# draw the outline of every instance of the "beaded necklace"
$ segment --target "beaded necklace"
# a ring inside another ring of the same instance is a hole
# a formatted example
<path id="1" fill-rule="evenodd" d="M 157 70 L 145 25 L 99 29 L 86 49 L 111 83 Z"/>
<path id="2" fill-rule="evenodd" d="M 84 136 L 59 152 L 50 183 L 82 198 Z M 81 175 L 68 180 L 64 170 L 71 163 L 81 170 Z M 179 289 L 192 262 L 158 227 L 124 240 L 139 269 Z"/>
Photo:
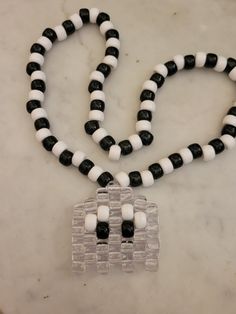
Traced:
<path id="1" fill-rule="evenodd" d="M 216 155 L 227 149 L 231 149 L 235 145 L 236 129 L 236 104 L 230 108 L 223 120 L 223 126 L 220 137 L 212 139 L 208 144 L 202 146 L 198 143 L 194 143 L 150 165 L 146 170 L 127 173 L 122 171 L 114 175 L 96 165 L 81 151 L 71 152 L 65 143 L 57 139 L 50 131 L 50 124 L 45 110 L 42 106 L 46 89 L 46 75 L 41 69 L 44 62 L 44 55 L 51 49 L 54 42 L 64 40 L 85 24 L 90 23 L 97 24 L 106 40 L 105 56 L 102 61 L 91 74 L 88 89 L 91 97 L 89 117 L 83 128 L 101 148 L 107 152 L 111 160 L 119 160 L 121 156 L 129 154 L 151 144 L 153 140 L 151 129 L 152 114 L 155 110 L 154 100 L 158 89 L 162 87 L 167 77 L 173 75 L 181 70 L 187 70 L 195 68 L 211 68 L 218 72 L 225 72 L 231 80 L 236 81 L 236 60 L 232 58 L 227 58 L 211 53 L 198 52 L 194 55 L 176 55 L 171 61 L 155 66 L 154 71 L 149 80 L 144 82 L 140 96 L 140 109 L 137 114 L 136 133 L 119 143 L 99 125 L 104 120 L 105 100 L 105 95 L 103 91 L 103 83 L 113 69 L 117 67 L 120 45 L 119 34 L 111 22 L 108 13 L 100 12 L 97 8 L 87 9 L 83 8 L 60 25 L 53 28 L 46 28 L 39 39 L 32 45 L 30 57 L 26 70 L 31 79 L 31 89 L 26 107 L 33 120 L 36 131 L 36 137 L 47 151 L 51 151 L 58 158 L 60 163 L 65 166 L 74 165 L 83 175 L 87 175 L 90 180 L 97 183 L 102 187 L 97 189 L 95 198 L 90 198 L 84 202 L 75 206 L 73 211 L 72 230 L 72 266 L 74 271 L 82 271 L 96 268 L 100 273 L 107 273 L 109 269 L 117 266 L 128 272 L 132 271 L 142 265 L 146 270 L 155 271 L 158 265 L 159 247 L 158 213 L 156 204 L 147 200 L 142 196 L 135 196 L 132 188 L 142 185 L 146 187 L 150 186 L 164 175 L 191 162 L 195 159 L 202 157 L 205 161 L 213 160 Z"/>

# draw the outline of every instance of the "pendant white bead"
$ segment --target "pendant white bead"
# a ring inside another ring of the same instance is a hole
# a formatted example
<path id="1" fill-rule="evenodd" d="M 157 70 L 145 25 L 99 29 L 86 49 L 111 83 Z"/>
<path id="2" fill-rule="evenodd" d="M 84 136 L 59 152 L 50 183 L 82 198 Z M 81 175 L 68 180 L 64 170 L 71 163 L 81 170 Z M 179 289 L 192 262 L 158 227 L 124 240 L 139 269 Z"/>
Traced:
<path id="1" fill-rule="evenodd" d="M 152 173 L 148 170 L 143 170 L 145 171 L 141 171 L 140 175 L 141 173 L 142 182 L 144 187 L 148 187 L 154 184 L 154 179 Z"/>
<path id="2" fill-rule="evenodd" d="M 98 71 L 93 71 L 90 75 L 90 80 L 96 80 L 102 83 L 103 85 L 105 78 L 102 72 Z"/>
<path id="3" fill-rule="evenodd" d="M 118 62 L 117 58 L 111 55 L 108 55 L 103 58 L 103 63 L 105 63 L 109 65 L 113 68 L 116 68 L 118 63 Z"/>
<path id="4" fill-rule="evenodd" d="M 104 92 L 99 90 L 97 90 L 93 91 L 90 95 L 90 97 L 91 101 L 96 99 L 100 100 L 105 101 L 105 96 Z"/>
<path id="5" fill-rule="evenodd" d="M 191 151 L 187 148 L 184 148 L 180 150 L 179 153 L 182 159 L 184 164 L 188 164 L 192 162 L 193 160 L 193 156 Z"/>
<path id="6" fill-rule="evenodd" d="M 44 58 L 42 54 L 34 52 L 35 53 L 31 53 L 29 59 L 30 62 L 35 62 L 41 65 L 42 66 L 44 62 Z"/>
<path id="7" fill-rule="evenodd" d="M 120 172 L 116 174 L 115 177 L 115 178 L 122 187 L 126 187 L 129 186 L 130 182 L 130 180 L 128 174 L 124 172 Z"/>
<path id="8" fill-rule="evenodd" d="M 233 81 L 236 81 L 236 67 L 235 67 L 229 72 L 228 76 L 229 74 L 229 78 Z"/>
<path id="9" fill-rule="evenodd" d="M 76 30 L 80 29 L 83 25 L 83 22 L 79 14 L 75 13 L 76 14 L 71 15 L 69 19 L 71 20 Z"/>
<path id="10" fill-rule="evenodd" d="M 129 136 L 128 140 L 129 140 L 132 146 L 133 150 L 137 150 L 141 149 L 142 145 L 143 147 L 142 141 L 139 135 L 136 134 L 132 134 L 134 135 Z"/>
<path id="11" fill-rule="evenodd" d="M 121 208 L 122 219 L 125 220 L 133 220 L 134 216 L 134 209 L 132 204 L 126 203 L 122 205 Z"/>
<path id="12" fill-rule="evenodd" d="M 136 212 L 135 211 L 134 218 L 134 223 L 136 228 L 139 229 L 144 229 L 146 227 L 147 223 L 147 218 L 145 213 L 140 211 Z"/>
<path id="13" fill-rule="evenodd" d="M 91 110 L 89 113 L 89 120 L 93 120 L 102 121 L 104 120 L 104 113 L 102 111 L 98 110 Z"/>
<path id="14" fill-rule="evenodd" d="M 75 167 L 79 167 L 79 166 L 82 162 L 82 161 L 86 159 L 86 156 L 84 152 L 80 151 L 76 151 L 73 155 L 72 159 L 72 163 Z"/>
<path id="15" fill-rule="evenodd" d="M 38 43 L 44 47 L 46 51 L 48 51 L 52 48 L 52 44 L 51 40 L 44 36 L 42 36 L 37 40 L 37 44 Z"/>
<path id="16" fill-rule="evenodd" d="M 54 27 L 54 30 L 56 33 L 58 41 L 62 41 L 66 39 L 67 38 L 67 34 L 64 27 L 62 25 L 58 25 Z"/>
<path id="17" fill-rule="evenodd" d="M 31 75 L 31 81 L 36 80 L 36 79 L 43 80 L 45 83 L 46 81 L 46 76 L 44 72 L 40 70 L 36 70 L 38 71 L 34 71 Z"/>
<path id="18" fill-rule="evenodd" d="M 149 131 L 151 131 L 151 122 L 146 120 L 140 120 L 136 122 L 136 131 L 137 133 L 144 130 Z"/>
<path id="19" fill-rule="evenodd" d="M 49 136 L 53 135 L 52 134 L 51 131 L 47 128 L 41 128 L 43 129 L 39 129 L 36 133 L 36 139 L 40 142 L 42 141 Z"/>
<path id="20" fill-rule="evenodd" d="M 45 110 L 46 109 L 41 108 L 38 108 L 34 109 L 31 113 L 31 117 L 34 122 L 38 119 L 41 118 L 47 118 L 47 114 Z"/>
<path id="21" fill-rule="evenodd" d="M 226 115 L 224 119 L 223 120 L 223 125 L 225 124 L 229 124 L 235 127 L 236 127 L 236 116 L 230 115 Z"/>
<path id="22" fill-rule="evenodd" d="M 150 90 L 155 93 L 157 92 L 157 85 L 154 81 L 150 80 L 146 80 L 148 81 L 145 81 L 142 87 L 142 90 Z"/>
<path id="23" fill-rule="evenodd" d="M 206 61 L 206 53 L 204 52 L 198 52 L 196 53 L 195 62 L 195 66 L 198 68 L 200 68 L 204 66 Z"/>
<path id="24" fill-rule="evenodd" d="M 109 21 L 104 21 L 100 26 L 100 31 L 102 35 L 105 35 L 106 32 L 111 29 L 115 29 L 114 28 L 113 24 Z"/>
<path id="25" fill-rule="evenodd" d="M 218 56 L 216 66 L 214 68 L 215 71 L 219 72 L 223 72 L 225 69 L 227 65 L 227 60 L 226 58 L 222 56 Z"/>
<path id="26" fill-rule="evenodd" d="M 209 161 L 214 159 L 216 155 L 213 146 L 209 145 L 204 145 L 203 147 L 202 145 L 203 156 L 203 160 L 205 161 Z"/>
<path id="27" fill-rule="evenodd" d="M 94 214 L 93 214 L 90 213 L 85 216 L 85 230 L 88 232 L 94 232 L 96 230 L 97 222 L 97 216 Z"/>
<path id="28" fill-rule="evenodd" d="M 155 112 L 156 106 L 155 102 L 150 100 L 143 100 L 145 101 L 141 102 L 140 109 L 144 110 L 148 110 L 152 112 Z"/>
<path id="29" fill-rule="evenodd" d="M 185 62 L 184 57 L 183 55 L 177 55 L 173 58 L 173 62 L 174 61 L 176 65 L 178 70 L 182 70 L 184 67 Z"/>
<path id="30" fill-rule="evenodd" d="M 28 99 L 29 100 L 39 100 L 41 102 L 45 101 L 44 100 L 44 93 L 38 90 L 32 90 L 29 92 Z"/>
<path id="31" fill-rule="evenodd" d="M 167 77 L 168 71 L 167 67 L 163 64 L 159 64 L 155 66 L 154 71 L 162 75 L 164 78 Z"/>
<path id="32" fill-rule="evenodd" d="M 98 221 L 104 222 L 108 222 L 109 220 L 109 214 L 110 210 L 108 206 L 104 205 L 100 205 L 99 207 L 98 205 L 97 212 L 97 217 Z"/>
<path id="33" fill-rule="evenodd" d="M 110 38 L 106 41 L 105 45 L 106 47 L 107 48 L 111 46 L 112 47 L 116 47 L 114 48 L 120 49 L 120 40 L 116 38 L 112 38 L 114 37 Z"/>
<path id="34" fill-rule="evenodd" d="M 220 139 L 224 144 L 224 146 L 228 149 L 232 149 L 235 145 L 236 141 L 235 138 L 228 134 L 225 134 L 221 136 Z"/>
<path id="35" fill-rule="evenodd" d="M 52 149 L 52 153 L 56 156 L 59 157 L 63 151 L 67 149 L 67 145 L 62 141 L 58 141 L 53 147 Z"/>
<path id="36" fill-rule="evenodd" d="M 104 137 L 108 135 L 106 130 L 102 128 L 100 128 L 96 130 L 92 135 L 93 140 L 97 143 L 99 143 Z"/>
<path id="37" fill-rule="evenodd" d="M 173 164 L 171 162 L 169 158 L 164 158 L 160 160 L 158 161 L 160 162 L 158 162 L 163 170 L 164 174 L 168 174 L 172 172 L 173 172 L 174 168 L 173 169 Z"/>
<path id="38" fill-rule="evenodd" d="M 96 23 L 96 21 L 100 11 L 99 10 L 98 8 L 92 8 L 89 10 L 90 22 L 92 23 Z"/>
<path id="39" fill-rule="evenodd" d="M 109 159 L 110 159 L 114 161 L 116 161 L 120 159 L 121 153 L 121 147 L 118 145 L 112 145 L 109 150 Z"/>
<path id="40" fill-rule="evenodd" d="M 96 182 L 99 176 L 103 173 L 103 169 L 98 166 L 94 165 L 96 166 L 92 167 L 88 174 L 88 178 L 93 182 Z"/>

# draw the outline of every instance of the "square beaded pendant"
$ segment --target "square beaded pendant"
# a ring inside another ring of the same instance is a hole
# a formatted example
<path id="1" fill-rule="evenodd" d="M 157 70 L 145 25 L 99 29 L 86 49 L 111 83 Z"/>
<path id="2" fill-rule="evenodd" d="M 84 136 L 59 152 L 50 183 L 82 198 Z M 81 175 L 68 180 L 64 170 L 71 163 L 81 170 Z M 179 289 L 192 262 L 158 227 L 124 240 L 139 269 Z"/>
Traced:
<path id="1" fill-rule="evenodd" d="M 75 205 L 73 210 L 72 227 L 72 271 L 79 272 L 94 270 L 100 273 L 107 273 L 111 270 L 116 269 L 121 269 L 126 272 L 143 269 L 150 271 L 156 271 L 158 267 L 159 251 L 160 247 L 159 234 L 158 213 L 156 204 L 146 200 L 145 196 L 135 196 L 131 187 L 122 187 L 111 182 L 107 187 L 97 189 L 95 198 L 89 198 L 85 202 Z M 105 209 L 110 210 L 108 214 Z"/>

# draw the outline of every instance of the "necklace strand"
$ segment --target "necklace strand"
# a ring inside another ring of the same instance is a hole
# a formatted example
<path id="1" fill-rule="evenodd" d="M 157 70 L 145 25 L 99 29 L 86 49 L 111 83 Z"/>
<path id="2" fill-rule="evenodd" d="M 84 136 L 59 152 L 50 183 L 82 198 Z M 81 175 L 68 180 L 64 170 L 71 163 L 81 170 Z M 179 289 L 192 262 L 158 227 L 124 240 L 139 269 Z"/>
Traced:
<path id="1" fill-rule="evenodd" d="M 44 62 L 44 55 L 51 49 L 54 42 L 63 40 L 89 22 L 98 25 L 106 40 L 106 49 L 104 59 L 91 74 L 88 89 L 90 96 L 90 106 L 89 119 L 85 124 L 85 130 L 102 149 L 109 152 L 109 158 L 118 161 L 121 155 L 127 155 L 146 146 L 150 145 L 153 141 L 153 136 L 151 132 L 151 126 L 152 114 L 155 110 L 155 95 L 160 87 L 164 84 L 166 77 L 174 74 L 183 69 L 204 68 L 211 68 L 218 72 L 226 72 L 231 80 L 236 81 L 236 60 L 232 58 L 227 58 L 211 53 L 198 52 L 194 55 L 178 55 L 164 64 L 159 64 L 154 68 L 154 72 L 149 79 L 143 85 L 140 97 L 140 109 L 137 114 L 136 133 L 117 144 L 114 138 L 108 134 L 106 130 L 98 124 L 104 120 L 105 100 L 105 95 L 102 90 L 104 81 L 109 75 L 112 69 L 116 68 L 118 60 L 120 47 L 119 34 L 111 22 L 108 14 L 100 11 L 96 8 L 89 9 L 83 8 L 61 24 L 53 28 L 46 28 L 39 39 L 31 46 L 29 62 L 26 67 L 26 72 L 31 78 L 31 89 L 26 107 L 33 120 L 36 131 L 36 137 L 47 151 L 51 151 L 58 158 L 60 163 L 66 166 L 74 165 L 83 175 L 87 175 L 91 181 L 96 182 L 101 186 L 105 186 L 114 179 L 112 174 L 95 165 L 82 151 L 71 152 L 65 143 L 57 139 L 50 131 L 50 125 L 46 111 L 42 107 L 46 85 L 46 75 L 41 69 Z M 212 140 L 206 145 L 194 143 L 179 151 L 150 165 L 147 170 L 129 172 L 131 173 L 119 172 L 114 177 L 121 186 L 130 186 L 134 187 L 142 185 L 146 187 L 152 185 L 154 181 L 182 166 L 191 162 L 195 159 L 202 157 L 206 161 L 213 160 L 215 156 L 226 149 L 230 149 L 235 145 L 236 129 L 236 103 L 234 103 L 223 120 L 223 127 L 220 137 Z"/>

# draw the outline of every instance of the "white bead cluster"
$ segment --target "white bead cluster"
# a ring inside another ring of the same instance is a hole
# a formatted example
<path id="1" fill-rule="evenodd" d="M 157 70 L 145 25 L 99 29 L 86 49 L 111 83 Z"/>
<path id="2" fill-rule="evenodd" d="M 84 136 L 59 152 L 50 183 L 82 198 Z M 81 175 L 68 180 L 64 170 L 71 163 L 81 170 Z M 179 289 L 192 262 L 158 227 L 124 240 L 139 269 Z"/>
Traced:
<path id="1" fill-rule="evenodd" d="M 142 229 L 146 227 L 147 221 L 146 215 L 144 212 L 138 211 L 134 212 L 134 208 L 132 204 L 128 203 L 124 203 L 121 208 L 121 212 L 123 221 L 134 221 L 135 228 L 140 229 Z"/>

